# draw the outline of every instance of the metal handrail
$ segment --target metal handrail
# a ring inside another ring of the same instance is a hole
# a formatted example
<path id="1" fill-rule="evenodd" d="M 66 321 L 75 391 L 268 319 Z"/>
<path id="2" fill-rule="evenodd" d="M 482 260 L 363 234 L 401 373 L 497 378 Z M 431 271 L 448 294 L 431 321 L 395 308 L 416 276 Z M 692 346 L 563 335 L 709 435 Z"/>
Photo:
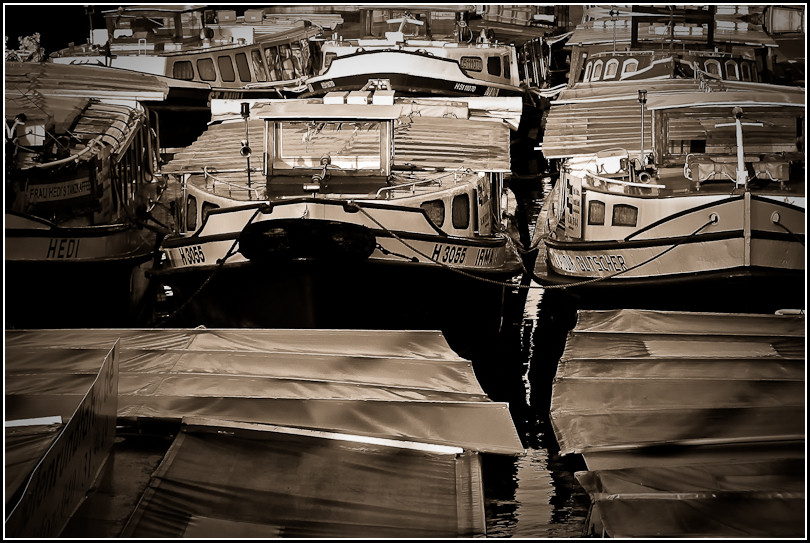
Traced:
<path id="1" fill-rule="evenodd" d="M 666 185 L 656 184 L 638 183 L 603 177 L 596 174 L 588 170 L 585 170 L 584 173 L 590 177 L 603 182 L 616 184 L 624 186 L 644 188 L 658 188 L 662 189 L 666 188 Z"/>
<path id="2" fill-rule="evenodd" d="M 421 180 L 408 183 L 387 187 L 383 187 L 378 190 L 375 195 L 375 198 L 380 197 L 381 193 L 385 191 L 391 191 L 411 187 L 422 184 L 434 183 L 438 180 L 434 179 L 425 179 Z"/>

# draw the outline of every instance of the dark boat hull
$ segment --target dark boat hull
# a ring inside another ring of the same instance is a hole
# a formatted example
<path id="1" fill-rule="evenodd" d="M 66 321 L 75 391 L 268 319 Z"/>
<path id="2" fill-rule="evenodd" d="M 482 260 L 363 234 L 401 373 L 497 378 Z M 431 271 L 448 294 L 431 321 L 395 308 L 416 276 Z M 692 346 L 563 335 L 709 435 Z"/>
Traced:
<path id="1" fill-rule="evenodd" d="M 169 326 L 228 328 L 317 328 L 478 330 L 495 331 L 499 329 L 508 276 L 501 274 L 473 278 L 436 265 L 411 263 L 397 264 L 369 261 L 358 262 L 311 259 L 294 259 L 283 263 L 265 264 L 246 262 L 192 269 L 153 272 L 153 280 L 171 288 L 173 301 L 165 307 L 158 324 Z"/>
<path id="2" fill-rule="evenodd" d="M 786 309 L 804 309 L 806 305 L 806 276 L 804 271 L 751 268 L 741 268 L 703 273 L 693 273 L 665 277 L 588 282 L 565 277 L 548 270 L 536 279 L 558 298 L 563 299 L 578 309 L 605 309 L 626 308 L 658 310 L 751 313 L 771 313 Z"/>
<path id="3" fill-rule="evenodd" d="M 5 329 L 60 328 L 118 328 L 140 326 L 141 304 L 145 301 L 147 282 L 142 267 L 150 267 L 153 256 L 151 252 L 124 258 L 111 259 L 104 261 L 70 261 L 66 262 L 16 261 L 5 260 Z"/>

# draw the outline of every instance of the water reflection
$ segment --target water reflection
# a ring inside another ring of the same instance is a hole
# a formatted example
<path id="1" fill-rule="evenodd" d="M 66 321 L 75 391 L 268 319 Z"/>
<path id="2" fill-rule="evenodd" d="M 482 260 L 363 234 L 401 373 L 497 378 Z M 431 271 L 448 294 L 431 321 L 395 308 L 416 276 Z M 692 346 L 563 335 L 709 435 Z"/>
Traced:
<path id="1" fill-rule="evenodd" d="M 489 397 L 496 401 L 508 402 L 513 420 L 526 450 L 525 456 L 515 458 L 484 454 L 482 458 L 488 537 L 582 538 L 590 499 L 574 478 L 574 472 L 585 469 L 584 461 L 577 455 L 561 457 L 549 418 L 551 389 L 557 363 L 564 349 L 567 332 L 574 326 L 576 311 L 552 291 L 546 292 L 526 277 L 508 293 L 503 325 L 497 338 L 470 355 L 479 381 Z M 551 189 L 551 180 L 547 178 L 542 182 L 513 188 L 517 198 L 516 219 L 524 224 L 520 235 L 528 246 L 543 197 Z"/>

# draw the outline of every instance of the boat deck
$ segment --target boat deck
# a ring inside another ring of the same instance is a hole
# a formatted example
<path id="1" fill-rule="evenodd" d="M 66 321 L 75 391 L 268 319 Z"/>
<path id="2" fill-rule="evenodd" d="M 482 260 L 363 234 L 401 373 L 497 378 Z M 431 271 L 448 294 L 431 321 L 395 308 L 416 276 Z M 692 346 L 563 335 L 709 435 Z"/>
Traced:
<path id="1" fill-rule="evenodd" d="M 803 535 L 805 515 L 805 384 L 804 315 L 733 314 L 624 310 L 581 311 L 558 366 L 552 392 L 551 419 L 562 454 L 581 454 L 589 470 L 575 474 L 592 499 L 590 532 L 609 537 L 795 537 Z"/>

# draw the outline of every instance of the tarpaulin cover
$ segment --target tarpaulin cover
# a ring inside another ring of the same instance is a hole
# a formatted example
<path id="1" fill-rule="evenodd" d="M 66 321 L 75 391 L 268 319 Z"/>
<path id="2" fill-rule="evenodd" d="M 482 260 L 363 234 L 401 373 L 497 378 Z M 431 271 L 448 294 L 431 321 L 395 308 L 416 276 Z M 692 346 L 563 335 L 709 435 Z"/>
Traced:
<path id="1" fill-rule="evenodd" d="M 598 517 L 604 531 L 612 537 L 797 537 L 804 536 L 806 459 L 795 458 L 746 463 L 727 462 L 690 466 L 635 468 L 577 473 L 577 478 L 594 500 L 593 516 Z"/>
<path id="2" fill-rule="evenodd" d="M 569 334 L 552 388 L 551 421 L 563 454 L 582 453 L 590 472 L 577 474 L 595 504 L 592 524 L 612 537 L 698 536 L 778 536 L 802 534 L 805 507 L 803 490 L 806 410 L 804 315 L 723 314 L 632 310 L 580 311 L 576 327 Z"/>
<path id="3" fill-rule="evenodd" d="M 35 383 L 41 394 L 25 400 L 25 410 L 59 415 L 58 403 L 68 397 L 72 383 L 86 381 L 95 369 L 95 351 L 121 338 L 118 416 L 125 418 L 181 419 L 188 416 L 211 416 L 228 420 L 336 431 L 379 437 L 408 439 L 503 454 L 521 454 L 523 449 L 506 404 L 489 401 L 477 381 L 470 362 L 457 356 L 438 331 L 338 330 L 60 330 L 7 332 L 7 407 L 15 408 L 17 399 Z M 24 370 L 37 377 L 8 377 Z"/>
<path id="4" fill-rule="evenodd" d="M 116 426 L 118 387 L 118 345 L 114 342 L 107 350 L 94 351 L 88 365 L 92 372 L 77 377 L 59 367 L 58 361 L 41 375 L 38 368 L 15 366 L 7 362 L 14 359 L 14 350 L 6 350 L 5 443 L 5 515 L 4 534 L 13 537 L 55 537 L 59 535 L 75 509 L 80 504 L 112 447 Z M 47 397 L 49 402 L 39 402 L 40 395 Z M 43 419 L 54 421 L 47 425 Z"/>
<path id="5" fill-rule="evenodd" d="M 393 443 L 345 440 L 339 435 L 293 430 L 282 432 L 260 425 L 230 424 L 210 420 L 184 425 L 153 477 L 152 482 L 124 530 L 122 537 L 165 538 L 303 537 L 408 538 L 484 535 L 485 525 L 479 455 L 445 447 L 403 447 Z"/>
<path id="6" fill-rule="evenodd" d="M 727 440 L 748 441 L 804 439 L 805 358 L 802 316 L 659 312 L 634 310 L 581 312 L 578 324 L 569 334 L 553 385 L 551 416 L 563 454 L 686 442 Z M 736 331 L 730 328 L 736 318 Z"/>

